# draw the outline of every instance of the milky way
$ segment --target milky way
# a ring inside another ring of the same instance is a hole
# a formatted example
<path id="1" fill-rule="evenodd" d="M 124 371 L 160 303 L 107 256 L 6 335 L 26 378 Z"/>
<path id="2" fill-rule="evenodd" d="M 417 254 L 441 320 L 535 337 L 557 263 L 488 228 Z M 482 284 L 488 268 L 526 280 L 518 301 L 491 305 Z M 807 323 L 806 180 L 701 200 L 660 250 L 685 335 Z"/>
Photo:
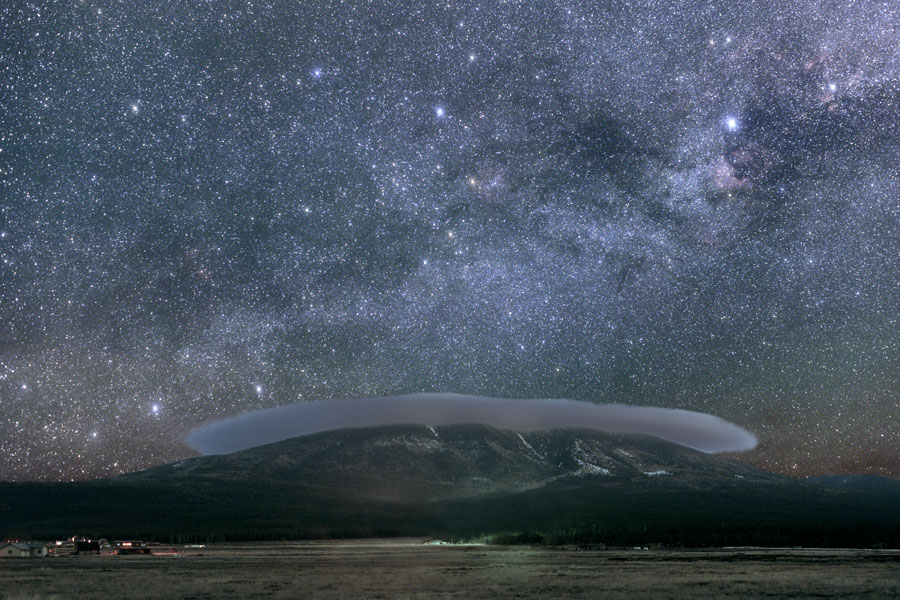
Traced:
<path id="1" fill-rule="evenodd" d="M 513 2 L 82 2 L 4 3 L 0 18 L 0 479 L 80 479 L 116 474 L 193 455 L 182 439 L 193 427 L 240 412 L 311 400 L 443 391 L 514 398 L 550 397 L 687 409 L 715 414 L 757 433 L 761 447 L 740 457 L 766 469 L 796 475 L 860 472 L 900 476 L 900 8 L 892 2 L 779 1 Z"/>

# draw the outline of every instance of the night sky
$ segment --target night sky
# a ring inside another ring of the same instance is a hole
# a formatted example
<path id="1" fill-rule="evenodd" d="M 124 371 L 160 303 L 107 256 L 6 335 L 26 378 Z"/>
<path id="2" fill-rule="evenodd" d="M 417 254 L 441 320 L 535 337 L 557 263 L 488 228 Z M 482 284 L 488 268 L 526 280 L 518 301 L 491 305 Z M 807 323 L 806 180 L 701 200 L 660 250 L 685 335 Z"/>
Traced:
<path id="1" fill-rule="evenodd" d="M 761 446 L 740 457 L 766 469 L 798 476 L 850 472 L 900 476 L 900 6 L 895 1 L 698 1 L 374 2 L 5 1 L 0 9 L 0 479 L 82 479 L 122 473 L 193 455 L 182 439 L 195 426 L 245 411 L 310 400 L 442 391 L 512 398 L 550 397 L 691 409 L 716 414 L 758 434 Z"/>

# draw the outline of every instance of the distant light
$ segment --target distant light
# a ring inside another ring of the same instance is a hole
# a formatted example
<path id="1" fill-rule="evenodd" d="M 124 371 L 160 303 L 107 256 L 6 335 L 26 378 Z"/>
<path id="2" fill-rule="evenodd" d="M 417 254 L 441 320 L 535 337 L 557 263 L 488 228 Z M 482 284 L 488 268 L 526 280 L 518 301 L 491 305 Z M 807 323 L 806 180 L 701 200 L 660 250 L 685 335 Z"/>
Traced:
<path id="1" fill-rule="evenodd" d="M 322 72 L 320 68 L 315 68 L 312 72 L 312 76 L 317 79 L 321 77 L 322 76 Z"/>
<path id="2" fill-rule="evenodd" d="M 441 106 L 439 106 L 435 108 L 435 113 L 438 118 L 444 118 L 446 114 L 445 108 Z"/>
<path id="3" fill-rule="evenodd" d="M 834 83 L 830 83 L 828 86 L 828 88 L 832 93 L 837 91 L 837 85 Z"/>
<path id="4" fill-rule="evenodd" d="M 21 388 L 22 390 L 26 390 L 28 389 L 27 384 L 21 384 Z"/>
<path id="5" fill-rule="evenodd" d="M 257 394 L 261 394 L 263 390 L 262 386 L 260 385 L 256 385 L 255 388 L 255 390 Z"/>
<path id="6" fill-rule="evenodd" d="M 92 432 L 91 436 L 93 437 L 91 438 L 97 438 L 98 434 L 97 432 Z"/>
<path id="7" fill-rule="evenodd" d="M 131 109 L 132 113 L 137 114 L 139 111 L 139 105 L 135 103 L 131 105 Z"/>
<path id="8" fill-rule="evenodd" d="M 734 117 L 728 117 L 726 120 L 726 126 L 729 131 L 736 131 L 739 127 L 738 120 Z"/>
<path id="9" fill-rule="evenodd" d="M 160 408 L 161 407 L 157 404 L 153 404 L 151 408 L 151 410 L 153 414 L 157 414 L 159 412 Z"/>

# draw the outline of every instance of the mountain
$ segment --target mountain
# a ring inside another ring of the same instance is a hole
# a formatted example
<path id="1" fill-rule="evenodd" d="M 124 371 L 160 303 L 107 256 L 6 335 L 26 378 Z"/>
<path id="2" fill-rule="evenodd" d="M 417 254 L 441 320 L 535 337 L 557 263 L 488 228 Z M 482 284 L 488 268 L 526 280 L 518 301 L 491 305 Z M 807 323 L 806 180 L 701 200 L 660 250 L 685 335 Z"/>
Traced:
<path id="1" fill-rule="evenodd" d="M 292 439 L 231 454 L 193 458 L 110 479 L 70 483 L 0 483 L 0 537 L 52 538 L 77 534 L 107 537 L 130 536 L 166 541 L 392 535 L 424 535 L 462 537 L 504 536 L 511 540 L 575 541 L 632 544 L 652 541 L 689 545 L 798 545 L 839 546 L 900 545 L 900 520 L 894 495 L 842 490 L 768 473 L 741 462 L 699 452 L 651 437 L 615 435 L 586 430 L 556 430 L 521 433 L 480 425 L 439 426 L 401 425 L 332 431 Z"/>
<path id="2" fill-rule="evenodd" d="M 607 485 L 637 487 L 663 477 L 672 485 L 693 487 L 738 480 L 773 483 L 785 479 L 745 464 L 723 459 L 650 437 L 613 435 L 592 431 L 555 430 L 519 433 L 483 425 L 441 426 L 402 425 L 328 432 L 296 438 L 227 455 L 196 458 L 119 477 L 118 481 L 171 483 L 189 481 L 248 480 L 274 482 L 302 482 L 305 487 L 334 496 L 396 502 L 433 501 L 539 489 L 568 478 L 592 478 Z"/>

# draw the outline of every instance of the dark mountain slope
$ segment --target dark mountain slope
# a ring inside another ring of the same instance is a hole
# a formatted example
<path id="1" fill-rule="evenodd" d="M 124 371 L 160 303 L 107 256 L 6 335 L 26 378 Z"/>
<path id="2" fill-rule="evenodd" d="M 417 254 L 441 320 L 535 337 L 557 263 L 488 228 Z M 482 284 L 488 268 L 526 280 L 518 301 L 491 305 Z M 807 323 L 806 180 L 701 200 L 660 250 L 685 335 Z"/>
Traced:
<path id="1" fill-rule="evenodd" d="M 861 474 L 859 475 L 825 475 L 807 479 L 807 481 L 822 487 L 835 490 L 881 494 L 900 497 L 900 479 Z"/>

